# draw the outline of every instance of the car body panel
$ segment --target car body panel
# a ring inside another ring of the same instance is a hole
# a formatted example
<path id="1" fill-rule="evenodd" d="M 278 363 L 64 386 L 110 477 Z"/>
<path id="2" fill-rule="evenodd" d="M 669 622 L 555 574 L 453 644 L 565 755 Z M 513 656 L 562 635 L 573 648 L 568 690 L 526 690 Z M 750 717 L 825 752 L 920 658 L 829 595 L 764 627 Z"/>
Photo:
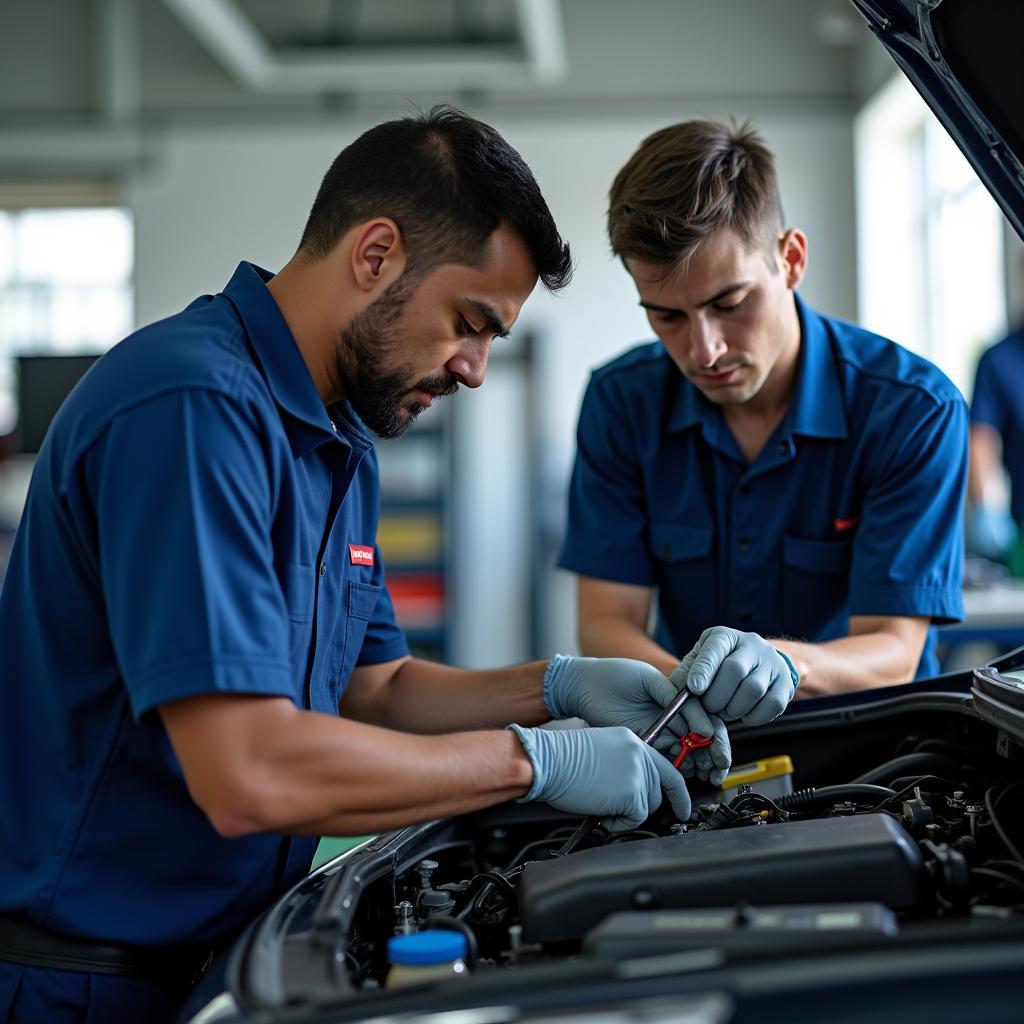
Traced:
<path id="1" fill-rule="evenodd" d="M 1024 103 L 1024 62 L 1020 59 L 1024 34 L 1024 5 L 1015 0 L 850 0 L 960 148 L 1019 235 L 1024 239 Z"/>

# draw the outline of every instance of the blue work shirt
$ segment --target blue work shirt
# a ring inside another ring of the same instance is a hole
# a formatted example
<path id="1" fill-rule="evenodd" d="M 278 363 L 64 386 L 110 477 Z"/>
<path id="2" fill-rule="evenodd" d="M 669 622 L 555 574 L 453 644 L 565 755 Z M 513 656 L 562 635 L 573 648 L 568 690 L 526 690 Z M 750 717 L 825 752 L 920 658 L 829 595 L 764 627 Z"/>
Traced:
<path id="1" fill-rule="evenodd" d="M 984 352 L 978 364 L 970 410 L 971 423 L 985 423 L 1000 432 L 1002 443 L 1002 460 L 1009 477 L 1011 495 L 1010 506 L 1011 514 L 1019 526 L 1024 530 L 1024 408 L 1022 394 L 1024 383 L 1024 328 L 1005 338 Z"/>
<path id="2" fill-rule="evenodd" d="M 156 709 L 165 702 L 210 693 L 285 696 L 299 707 L 335 715 L 353 667 L 392 660 L 408 653 L 404 635 L 396 625 L 375 540 L 379 500 L 377 465 L 371 442 L 347 405 L 325 406 L 266 283 L 271 275 L 243 262 L 222 294 L 201 297 L 182 312 L 130 335 L 93 366 L 59 410 L 39 455 L 0 601 L 0 643 L 4 672 L 0 740 L 5 769 L 0 775 L 0 912 L 23 915 L 53 931 L 134 945 L 215 941 L 236 931 L 308 870 L 317 839 L 268 835 L 223 838 L 193 801 Z"/>
<path id="3" fill-rule="evenodd" d="M 567 535 L 559 565 L 587 577 L 658 588 L 658 641 L 679 657 L 688 652 L 706 627 L 724 625 L 765 635 L 819 642 L 847 635 L 850 616 L 926 616 L 940 624 L 962 619 L 962 498 L 966 481 L 967 413 L 961 394 L 937 368 L 897 345 L 848 323 L 818 315 L 796 298 L 802 337 L 795 390 L 784 419 L 749 466 L 719 409 L 682 375 L 660 342 L 640 346 L 593 372 L 581 409 L 576 460 L 571 483 Z M 930 629 L 917 676 L 935 674 L 934 629 Z"/>

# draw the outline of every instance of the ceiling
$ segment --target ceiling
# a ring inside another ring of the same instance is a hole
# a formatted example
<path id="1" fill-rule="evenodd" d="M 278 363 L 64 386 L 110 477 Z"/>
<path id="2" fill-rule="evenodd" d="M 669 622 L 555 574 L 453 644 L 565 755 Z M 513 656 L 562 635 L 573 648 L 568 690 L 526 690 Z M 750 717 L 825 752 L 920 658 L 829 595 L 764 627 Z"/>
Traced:
<path id="1" fill-rule="evenodd" d="M 63 121 L 148 121 L 241 115 L 258 118 L 372 107 L 402 99 L 429 103 L 441 98 L 484 105 L 566 110 L 597 110 L 655 102 L 752 100 L 763 104 L 852 103 L 859 93 L 864 54 L 874 42 L 847 0 L 579 0 L 75 0 L 0 0 L 0 127 Z"/>
<path id="2" fill-rule="evenodd" d="M 361 94 L 398 90 L 488 90 L 557 84 L 566 74 L 566 57 L 559 0 L 513 0 L 476 4 L 447 0 L 427 0 L 419 5 L 355 3 L 351 0 L 269 5 L 255 0 L 162 0 L 165 5 L 244 90 L 266 94 L 316 95 L 336 91 Z"/>

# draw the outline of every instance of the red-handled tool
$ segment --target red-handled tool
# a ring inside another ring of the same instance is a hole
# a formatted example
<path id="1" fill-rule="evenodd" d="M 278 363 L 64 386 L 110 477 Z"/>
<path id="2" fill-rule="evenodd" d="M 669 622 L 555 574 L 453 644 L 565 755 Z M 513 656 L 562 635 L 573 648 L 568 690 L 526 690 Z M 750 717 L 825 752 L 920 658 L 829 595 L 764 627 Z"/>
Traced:
<path id="1" fill-rule="evenodd" d="M 681 737 L 680 743 L 681 747 L 680 751 L 674 761 L 674 767 L 678 769 L 691 751 L 709 746 L 713 741 L 713 737 L 706 737 L 694 732 L 689 732 Z"/>
<path id="2" fill-rule="evenodd" d="M 690 697 L 690 692 L 684 689 L 680 691 L 673 701 L 640 737 L 645 744 L 652 745 L 667 725 L 680 711 Z M 570 854 L 590 833 L 600 821 L 599 815 L 586 818 L 561 848 L 553 853 L 556 857 Z M 712 740 L 690 733 L 683 737 L 683 748 L 676 764 L 677 768 L 690 749 L 710 744 Z M 687 745 L 686 740 L 694 735 L 703 742 Z"/>

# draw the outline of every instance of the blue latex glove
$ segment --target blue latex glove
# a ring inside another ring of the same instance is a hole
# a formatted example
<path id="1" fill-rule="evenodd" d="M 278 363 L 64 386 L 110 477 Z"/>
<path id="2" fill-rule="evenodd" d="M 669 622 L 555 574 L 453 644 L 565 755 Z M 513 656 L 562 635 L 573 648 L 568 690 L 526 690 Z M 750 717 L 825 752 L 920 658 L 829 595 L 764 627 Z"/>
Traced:
<path id="1" fill-rule="evenodd" d="M 789 659 L 756 633 L 743 632 L 727 627 L 717 626 L 705 630 L 694 647 L 673 671 L 671 681 L 680 689 L 685 687 L 700 698 L 705 710 L 719 714 L 726 722 L 739 720 L 752 725 L 766 724 L 781 714 L 795 694 L 800 678 Z"/>
<path id="2" fill-rule="evenodd" d="M 678 695 L 680 688 L 647 663 L 632 659 L 571 657 L 555 655 L 547 667 L 543 682 L 543 700 L 553 718 L 581 718 L 592 726 L 624 726 L 640 736 Z M 692 731 L 714 739 L 710 746 L 690 753 L 681 769 L 686 776 L 695 775 L 718 786 L 731 765 L 731 747 L 725 725 L 717 715 L 709 715 L 699 700 L 691 699 L 665 729 L 654 745 L 662 754 L 674 756 L 678 753 L 680 735 Z"/>
<path id="3" fill-rule="evenodd" d="M 1017 526 L 1008 510 L 972 502 L 968 508 L 965 517 L 965 544 L 968 553 L 980 555 L 994 561 L 1000 561 L 1004 559 L 1017 541 Z"/>
<path id="4" fill-rule="evenodd" d="M 626 728 L 619 727 L 552 730 L 511 725 L 533 766 L 534 778 L 531 788 L 519 801 L 543 801 L 560 810 L 576 814 L 600 816 L 610 831 L 635 829 L 661 805 L 663 788 L 678 819 L 685 822 L 691 814 L 691 802 L 683 778 L 670 762 Z"/>

